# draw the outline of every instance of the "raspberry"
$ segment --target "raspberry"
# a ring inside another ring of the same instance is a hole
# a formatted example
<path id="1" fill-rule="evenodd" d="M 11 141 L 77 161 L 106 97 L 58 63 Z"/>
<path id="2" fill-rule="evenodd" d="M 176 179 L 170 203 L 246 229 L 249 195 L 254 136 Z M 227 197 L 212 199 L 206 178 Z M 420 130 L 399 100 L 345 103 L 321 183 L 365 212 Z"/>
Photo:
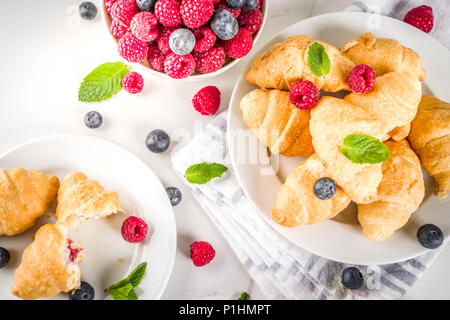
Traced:
<path id="1" fill-rule="evenodd" d="M 241 12 L 241 9 L 238 9 L 234 10 L 228 7 L 228 6 L 225 1 L 226 0 L 222 0 L 218 2 L 215 7 L 216 10 L 220 8 L 223 8 L 227 10 L 232 14 L 234 18 L 238 18 Z"/>
<path id="2" fill-rule="evenodd" d="M 348 79 L 348 84 L 351 90 L 358 93 L 365 93 L 371 91 L 374 85 L 375 81 L 375 74 L 373 70 L 369 65 L 361 64 L 354 67 L 350 73 Z"/>
<path id="3" fill-rule="evenodd" d="M 141 92 L 143 88 L 144 82 L 143 78 L 139 73 L 131 71 L 126 74 L 122 79 L 122 84 L 124 89 L 128 92 L 132 94 L 136 94 Z"/>
<path id="4" fill-rule="evenodd" d="M 225 52 L 223 48 L 219 46 L 215 46 L 209 50 L 205 52 L 195 52 L 192 54 L 195 60 L 196 65 L 196 69 L 203 73 L 209 73 L 214 72 L 221 68 L 225 61 Z"/>
<path id="5" fill-rule="evenodd" d="M 176 0 L 158 0 L 155 6 L 155 10 L 154 12 L 158 20 L 163 26 L 168 27 L 174 27 L 180 25 L 182 21 L 180 13 L 180 3 Z"/>
<path id="6" fill-rule="evenodd" d="M 183 0 L 180 7 L 180 13 L 182 17 L 184 24 L 189 28 L 197 28 L 207 23 L 213 14 L 214 6 L 211 0 Z"/>
<path id="7" fill-rule="evenodd" d="M 166 74 L 175 79 L 179 79 L 187 77 L 194 72 L 195 68 L 195 63 L 194 59 L 191 54 L 182 55 L 178 55 L 174 53 L 170 53 L 166 58 L 164 62 L 164 70 Z"/>
<path id="8" fill-rule="evenodd" d="M 190 255 L 195 266 L 199 267 L 203 266 L 207 264 L 213 260 L 215 256 L 215 251 L 213 247 L 207 242 L 203 241 L 199 241 L 197 242 L 193 242 L 190 246 Z"/>
<path id="9" fill-rule="evenodd" d="M 112 34 L 115 38 L 119 39 L 125 34 L 126 34 L 129 28 L 127 26 L 116 20 L 113 20 L 110 27 L 110 30 Z"/>
<path id="10" fill-rule="evenodd" d="M 194 50 L 199 52 L 203 52 L 207 51 L 213 47 L 217 38 L 215 34 L 209 26 L 204 26 L 194 31 L 194 35 L 196 39 L 196 43 L 194 49 Z"/>
<path id="11" fill-rule="evenodd" d="M 135 15 L 132 20 L 130 25 L 130 29 L 133 34 L 140 40 L 146 42 L 152 41 L 156 39 L 159 35 L 159 28 L 158 21 L 155 16 L 155 15 L 150 12 L 142 12 Z"/>
<path id="12" fill-rule="evenodd" d="M 139 9 L 136 4 L 135 1 L 125 0 L 119 0 L 111 6 L 111 16 L 113 20 L 117 20 L 121 22 L 123 24 L 127 26 L 129 26 L 134 15 L 138 13 Z"/>
<path id="13" fill-rule="evenodd" d="M 252 34 L 247 30 L 241 27 L 235 37 L 229 40 L 223 41 L 223 45 L 225 50 L 226 55 L 232 58 L 237 59 L 241 58 L 248 54 L 252 48 L 253 44 Z"/>
<path id="14" fill-rule="evenodd" d="M 147 60 L 149 64 L 154 70 L 162 72 L 164 69 L 164 61 L 166 57 L 165 56 L 159 49 L 156 44 L 151 43 L 148 48 L 147 59 Z"/>
<path id="15" fill-rule="evenodd" d="M 320 93 L 318 89 L 314 83 L 305 79 L 304 81 L 299 81 L 291 88 L 289 96 L 291 102 L 298 108 L 302 110 L 306 110 L 310 109 L 315 106 L 318 101 Z"/>
<path id="16" fill-rule="evenodd" d="M 428 33 L 432 30 L 434 23 L 434 17 L 432 8 L 426 5 L 422 5 L 409 11 L 404 18 L 404 22 L 410 24 L 427 33 Z"/>
<path id="17" fill-rule="evenodd" d="M 124 220 L 121 229 L 122 236 L 124 240 L 131 243 L 135 243 L 140 242 L 144 240 L 147 234 L 148 227 L 145 221 L 135 216 L 131 216 Z"/>
<path id="18" fill-rule="evenodd" d="M 214 86 L 206 86 L 196 93 L 192 100 L 193 106 L 197 111 L 203 115 L 214 115 L 220 107 L 220 96 L 221 94 L 218 88 Z"/>
<path id="19" fill-rule="evenodd" d="M 262 6 L 262 1 L 264 0 L 258 0 L 258 4 L 256 8 L 256 9 L 260 9 Z"/>
<path id="20" fill-rule="evenodd" d="M 157 40 L 158 47 L 164 55 L 166 55 L 172 52 L 171 51 L 169 44 L 169 39 L 172 32 L 180 28 L 178 27 L 166 27 L 168 28 L 163 28 L 160 34 L 160 36 Z"/>
<path id="21" fill-rule="evenodd" d="M 113 5 L 118 1 L 116 0 L 106 0 L 104 1 L 106 10 L 110 15 L 111 13 L 111 9 Z"/>
<path id="22" fill-rule="evenodd" d="M 145 59 L 147 52 L 147 48 L 146 43 L 136 38 L 132 33 L 128 32 L 118 40 L 118 50 L 120 55 L 126 60 L 130 62 L 139 62 Z"/>
<path id="23" fill-rule="evenodd" d="M 258 9 L 254 9 L 252 10 L 246 11 L 241 14 L 238 18 L 239 23 L 241 27 L 247 29 L 252 34 L 256 33 L 260 28 L 262 24 L 263 16 L 262 18 L 262 13 Z"/>

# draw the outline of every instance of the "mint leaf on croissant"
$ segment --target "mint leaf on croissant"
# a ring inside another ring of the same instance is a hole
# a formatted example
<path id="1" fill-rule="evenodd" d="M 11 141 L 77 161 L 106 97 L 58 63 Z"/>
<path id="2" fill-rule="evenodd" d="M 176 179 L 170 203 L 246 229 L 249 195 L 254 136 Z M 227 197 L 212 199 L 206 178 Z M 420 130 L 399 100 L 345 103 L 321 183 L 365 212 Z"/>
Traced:
<path id="1" fill-rule="evenodd" d="M 327 75 L 331 69 L 331 63 L 328 55 L 324 46 L 317 42 L 315 42 L 309 46 L 308 51 L 307 58 L 307 62 L 313 74 L 319 77 Z"/>
<path id="2" fill-rule="evenodd" d="M 361 164 L 367 163 L 372 164 L 383 162 L 390 157 L 390 152 L 386 145 L 382 143 L 379 139 L 367 135 L 361 134 L 354 134 L 346 136 L 344 140 L 342 146 L 340 147 L 342 154 L 354 163 Z"/>

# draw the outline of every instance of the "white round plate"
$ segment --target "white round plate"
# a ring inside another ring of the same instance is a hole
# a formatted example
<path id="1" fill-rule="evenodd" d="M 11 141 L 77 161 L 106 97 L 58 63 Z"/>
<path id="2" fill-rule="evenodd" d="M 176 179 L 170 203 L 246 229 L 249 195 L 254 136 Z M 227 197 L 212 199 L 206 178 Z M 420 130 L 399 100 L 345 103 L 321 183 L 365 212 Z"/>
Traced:
<path id="1" fill-rule="evenodd" d="M 292 158 L 280 157 L 279 169 L 269 174 L 271 166 L 278 166 L 276 158 L 268 159 L 266 148 L 259 143 L 255 135 L 249 133 L 248 128 L 242 119 L 242 113 L 239 106 L 241 98 L 256 87 L 248 83 L 243 74 L 237 82 L 231 99 L 228 120 L 228 143 L 233 167 L 246 194 L 261 214 L 278 231 L 285 237 L 302 248 L 321 256 L 340 262 L 355 264 L 384 264 L 402 261 L 419 255 L 427 251 L 415 240 L 418 227 L 426 223 L 432 223 L 438 225 L 447 237 L 450 230 L 450 220 L 448 216 L 450 209 L 450 197 L 443 200 L 434 195 L 435 182 L 424 172 L 426 191 L 425 199 L 419 210 L 415 213 L 407 226 L 397 232 L 389 239 L 383 242 L 373 242 L 365 238 L 356 219 L 356 208 L 353 204 L 335 218 L 311 225 L 291 229 L 280 226 L 272 221 L 270 213 L 275 201 L 277 191 L 289 172 L 295 168 L 304 158 L 300 157 Z M 255 56 L 262 54 L 274 44 L 283 41 L 289 36 L 302 34 L 325 41 L 339 48 L 349 41 L 368 31 L 373 32 L 376 36 L 396 39 L 419 53 L 423 61 L 427 76 L 423 84 L 423 92 L 434 95 L 443 100 L 450 101 L 450 94 L 448 87 L 450 68 L 450 53 L 445 47 L 428 35 L 405 23 L 388 17 L 363 13 L 340 12 L 313 17 L 297 23 L 285 29 L 264 46 Z M 247 133 L 247 143 L 243 144 L 241 139 L 236 139 L 243 131 Z M 260 152 L 249 152 L 251 145 L 258 145 Z M 252 65 L 250 60 L 247 69 Z"/>
<path id="2" fill-rule="evenodd" d="M 148 262 L 146 275 L 136 292 L 140 299 L 159 299 L 165 288 L 172 270 L 176 251 L 176 226 L 172 208 L 164 188 L 158 178 L 146 164 L 127 150 L 111 142 L 96 137 L 79 135 L 56 135 L 27 142 L 7 152 L 0 157 L 0 168 L 7 169 L 15 167 L 22 167 L 28 169 L 36 169 L 58 176 L 61 182 L 66 174 L 75 171 L 81 171 L 91 178 L 97 180 L 108 190 L 117 192 L 125 213 L 106 218 L 85 222 L 68 235 L 84 248 L 84 257 L 81 264 L 82 278 L 94 287 L 97 299 L 107 298 L 104 290 L 112 284 L 124 278 L 141 262 Z M 0 236 L 0 246 L 8 249 L 12 256 L 9 264 L 0 270 L 0 299 L 15 299 L 10 290 L 13 280 L 15 270 L 20 263 L 22 253 L 25 247 L 30 244 L 35 233 L 42 224 L 56 221 L 54 217 L 56 203 L 53 203 L 46 214 L 40 218 L 32 228 L 19 235 L 11 237 Z M 135 215 L 144 219 L 149 225 L 149 235 L 144 243 L 132 244 L 123 240 L 120 230 L 122 222 L 128 215 Z M 60 294 L 53 299 L 67 299 L 67 295 Z"/>

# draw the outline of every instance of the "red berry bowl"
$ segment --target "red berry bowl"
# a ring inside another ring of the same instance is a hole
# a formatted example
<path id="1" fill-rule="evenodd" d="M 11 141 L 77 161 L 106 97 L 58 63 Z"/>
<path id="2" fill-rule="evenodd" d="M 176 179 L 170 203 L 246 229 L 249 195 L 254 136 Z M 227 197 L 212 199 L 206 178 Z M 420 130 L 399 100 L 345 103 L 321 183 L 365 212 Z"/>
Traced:
<path id="1" fill-rule="evenodd" d="M 157 68 L 163 71 L 159 71 L 151 67 L 146 57 L 143 61 L 135 63 L 128 61 L 119 55 L 118 48 L 118 40 L 115 36 L 123 36 L 127 31 L 131 32 L 128 26 L 124 25 L 122 21 L 127 21 L 134 13 L 129 14 L 125 12 L 117 13 L 119 10 L 114 7 L 114 3 L 120 1 L 126 1 L 124 0 L 101 0 L 101 5 L 100 7 L 103 23 L 110 39 L 112 39 L 114 45 L 111 49 L 116 51 L 119 57 L 129 65 L 133 64 L 133 68 L 142 70 L 155 76 L 167 79 L 175 79 L 164 72 L 164 68 Z M 188 76 L 177 80 L 199 81 L 215 77 L 230 69 L 239 62 L 242 58 L 251 53 L 246 51 L 244 56 L 236 59 L 227 56 L 223 64 L 218 70 L 216 66 L 218 64 L 213 61 L 210 67 L 201 65 L 202 71 L 208 70 L 209 73 L 203 73 L 197 69 Z M 254 48 L 261 34 L 267 18 L 269 0 L 259 0 L 259 4 L 257 8 L 252 10 L 260 10 L 261 15 L 246 15 L 250 17 L 237 19 L 243 28 L 253 31 L 255 27 L 248 24 L 254 21 L 259 20 L 262 15 L 262 21 L 258 30 L 252 34 Z M 116 19 L 112 29 L 113 20 L 110 14 L 111 10 L 116 10 Z M 217 58 L 211 53 L 212 57 L 204 57 L 203 61 L 213 60 Z M 142 28 L 153 28 L 151 19 L 147 19 L 148 26 Z M 217 37 L 214 47 L 221 46 L 221 40 Z M 215 4 L 215 10 L 223 6 L 224 0 L 220 0 L 221 5 Z M 157 48 L 158 39 L 151 42 L 154 50 L 155 44 Z M 159 24 L 159 36 L 164 27 Z M 187 28 L 184 24 L 180 24 L 180 28 Z M 131 48 L 131 52 L 137 48 Z M 206 56 L 206 53 L 202 53 L 202 56 Z M 192 50 L 191 54 L 197 52 Z M 155 63 L 154 59 L 150 61 Z M 127 0 L 133 2 L 135 0 Z M 208 21 L 205 25 L 209 25 Z M 137 13 L 141 12 L 138 9 Z M 197 29 L 191 31 L 193 32 Z"/>

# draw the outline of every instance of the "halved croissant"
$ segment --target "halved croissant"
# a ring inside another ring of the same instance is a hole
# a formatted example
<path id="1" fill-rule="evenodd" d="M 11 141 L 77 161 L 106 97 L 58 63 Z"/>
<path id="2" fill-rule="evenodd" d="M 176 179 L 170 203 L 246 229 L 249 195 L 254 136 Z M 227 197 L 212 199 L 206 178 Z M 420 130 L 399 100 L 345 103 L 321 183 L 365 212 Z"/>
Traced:
<path id="1" fill-rule="evenodd" d="M 419 156 L 422 164 L 427 172 L 434 177 L 438 185 L 436 194 L 440 197 L 446 197 L 448 189 L 450 191 L 450 104 L 430 95 L 424 95 L 419 105 L 417 115 L 411 125 L 411 130 L 408 138 L 412 147 Z"/>
<path id="2" fill-rule="evenodd" d="M 46 212 L 50 203 L 55 199 L 59 186 L 59 181 L 56 176 L 45 174 L 37 170 L 26 170 L 22 168 L 14 168 L 7 170 L 0 169 L 0 236 L 4 234 L 9 236 L 19 234 L 31 227 L 35 222 L 35 220 Z"/>
<path id="3" fill-rule="evenodd" d="M 350 90 L 347 83 L 347 78 L 354 65 L 351 61 L 340 53 L 338 49 L 322 41 L 316 41 L 324 46 L 331 63 L 331 70 L 329 74 L 319 77 L 313 74 L 310 69 L 307 62 L 308 50 L 309 46 L 315 42 L 309 36 L 302 35 L 288 37 L 284 42 L 275 44 L 265 53 L 254 60 L 252 64 L 251 69 L 246 72 L 246 77 L 248 81 L 263 88 L 271 88 L 283 90 L 289 90 L 298 80 L 308 80 L 314 82 L 318 88 L 330 92 L 336 92 L 342 90 Z"/>

